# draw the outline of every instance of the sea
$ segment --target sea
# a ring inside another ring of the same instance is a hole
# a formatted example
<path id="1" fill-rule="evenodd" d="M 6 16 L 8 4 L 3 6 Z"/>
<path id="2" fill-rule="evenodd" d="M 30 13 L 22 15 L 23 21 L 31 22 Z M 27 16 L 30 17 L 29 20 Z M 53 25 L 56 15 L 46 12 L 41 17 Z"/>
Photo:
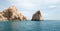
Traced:
<path id="1" fill-rule="evenodd" d="M 43 21 L 12 21 L 14 22 L 10 21 L 8 21 L 2 22 L 1 20 L 0 25 L 0 31 L 60 31 L 60 20 L 45 20 Z"/>

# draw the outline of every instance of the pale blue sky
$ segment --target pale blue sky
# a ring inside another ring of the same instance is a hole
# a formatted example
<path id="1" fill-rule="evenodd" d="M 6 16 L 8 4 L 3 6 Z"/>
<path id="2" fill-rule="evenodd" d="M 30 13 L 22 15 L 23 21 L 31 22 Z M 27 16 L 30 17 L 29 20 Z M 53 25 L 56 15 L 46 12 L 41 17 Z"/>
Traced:
<path id="1" fill-rule="evenodd" d="M 10 6 L 15 5 L 20 12 L 25 16 L 28 18 L 26 19 L 31 19 L 33 14 L 38 10 L 40 10 L 45 21 L 46 20 L 60 20 L 60 0 L 0 0 L 0 11 L 4 10 L 4 9 L 9 7 Z"/>

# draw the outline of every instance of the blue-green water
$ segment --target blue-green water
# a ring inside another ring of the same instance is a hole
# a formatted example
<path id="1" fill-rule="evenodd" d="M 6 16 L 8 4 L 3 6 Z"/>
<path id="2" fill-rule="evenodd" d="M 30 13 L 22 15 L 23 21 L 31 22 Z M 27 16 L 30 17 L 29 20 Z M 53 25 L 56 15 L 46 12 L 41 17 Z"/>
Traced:
<path id="1" fill-rule="evenodd" d="M 0 31 L 60 31 L 60 21 L 56 20 L 51 20 L 47 21 L 23 21 L 11 22 L 0 22 Z"/>

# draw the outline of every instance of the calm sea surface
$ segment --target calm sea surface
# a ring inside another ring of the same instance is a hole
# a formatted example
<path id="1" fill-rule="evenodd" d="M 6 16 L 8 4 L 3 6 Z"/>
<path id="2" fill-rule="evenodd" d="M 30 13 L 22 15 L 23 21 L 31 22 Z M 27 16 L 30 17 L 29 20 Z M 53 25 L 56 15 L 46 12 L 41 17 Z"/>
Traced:
<path id="1" fill-rule="evenodd" d="M 48 20 L 50 21 L 46 20 L 44 21 L 23 21 L 11 22 L 0 22 L 0 31 L 60 31 L 60 21 L 58 20 Z"/>

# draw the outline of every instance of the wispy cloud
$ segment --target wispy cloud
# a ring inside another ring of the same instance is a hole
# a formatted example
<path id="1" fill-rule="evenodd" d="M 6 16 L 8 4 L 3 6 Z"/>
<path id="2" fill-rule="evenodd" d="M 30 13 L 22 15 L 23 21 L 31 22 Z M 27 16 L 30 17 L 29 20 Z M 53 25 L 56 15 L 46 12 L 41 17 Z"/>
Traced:
<path id="1" fill-rule="evenodd" d="M 58 6 L 54 5 L 51 5 L 47 7 L 51 8 L 56 8 Z"/>
<path id="2" fill-rule="evenodd" d="M 13 3 L 12 4 L 12 5 L 16 5 L 25 9 L 30 9 L 34 8 L 37 9 L 35 8 L 40 7 L 41 1 L 42 0 L 36 0 L 38 1 L 34 0 L 11 0 L 13 1 L 7 0 Z"/>
<path id="3" fill-rule="evenodd" d="M 0 8 L 4 6 L 0 5 Z"/>
<path id="4" fill-rule="evenodd" d="M 60 0 L 43 0 L 45 4 L 56 4 L 60 2 Z"/>
<path id="5" fill-rule="evenodd" d="M 4 7 L 2 6 L 4 5 L 0 5 L 0 11 L 2 11 Z"/>

